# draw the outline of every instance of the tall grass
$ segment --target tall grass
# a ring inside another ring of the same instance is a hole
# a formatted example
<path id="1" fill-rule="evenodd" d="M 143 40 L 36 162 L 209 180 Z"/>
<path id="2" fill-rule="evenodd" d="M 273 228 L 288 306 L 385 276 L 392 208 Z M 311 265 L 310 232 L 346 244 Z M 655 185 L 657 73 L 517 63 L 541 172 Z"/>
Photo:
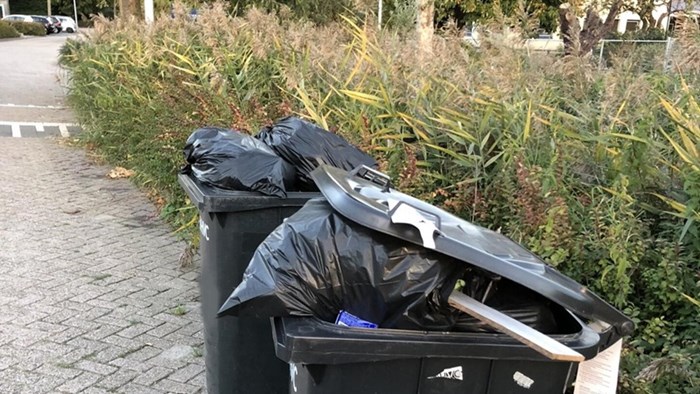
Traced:
<path id="1" fill-rule="evenodd" d="M 175 183 L 175 174 L 182 162 L 180 148 L 193 128 L 208 125 L 231 127 L 252 133 L 281 116 L 296 112 L 340 134 L 374 155 L 400 188 L 484 226 L 506 233 L 570 276 L 587 285 L 635 319 L 640 328 L 626 346 L 620 387 L 623 392 L 695 392 L 700 382 L 698 307 L 689 300 L 698 300 L 700 237 L 696 222 L 700 203 L 698 78 L 693 57 L 697 52 L 697 38 L 689 32 L 677 45 L 691 57 L 681 58 L 667 74 L 662 68 L 640 72 L 620 64 L 603 72 L 587 59 L 531 54 L 487 40 L 478 51 L 464 45 L 457 34 L 446 32 L 436 38 L 432 60 L 416 62 L 416 44 L 411 35 L 399 34 L 348 18 L 339 23 L 319 27 L 252 10 L 244 17 L 230 18 L 220 4 L 202 10 L 195 24 L 179 8 L 176 19 L 162 18 L 149 28 L 128 20 L 99 21 L 91 40 L 68 42 L 60 61 L 72 74 L 70 99 L 85 127 L 84 142 L 109 160 L 135 170 L 138 182 L 159 197 L 165 216 L 184 224 L 195 214 Z"/>

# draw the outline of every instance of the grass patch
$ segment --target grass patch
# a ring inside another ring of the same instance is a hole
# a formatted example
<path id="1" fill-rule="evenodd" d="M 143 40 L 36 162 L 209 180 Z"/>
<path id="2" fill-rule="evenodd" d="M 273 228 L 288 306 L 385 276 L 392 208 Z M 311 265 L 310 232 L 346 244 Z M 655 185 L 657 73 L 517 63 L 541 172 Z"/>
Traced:
<path id="1" fill-rule="evenodd" d="M 170 314 L 174 315 L 175 316 L 182 316 L 188 313 L 188 311 L 185 306 L 181 305 L 178 305 L 178 306 L 170 310 Z"/>
<path id="2" fill-rule="evenodd" d="M 148 346 L 144 344 L 132 349 L 130 349 L 118 355 L 118 358 L 125 358 L 131 354 L 135 353 L 139 351 Z"/>
<path id="3" fill-rule="evenodd" d="M 93 276 L 94 281 L 99 281 L 105 279 L 106 279 L 112 276 L 111 274 L 99 274 L 101 275 L 97 275 Z"/>
<path id="4" fill-rule="evenodd" d="M 100 351 L 95 351 L 81 357 L 81 360 L 91 360 L 95 358 L 95 357 L 99 352 Z"/>

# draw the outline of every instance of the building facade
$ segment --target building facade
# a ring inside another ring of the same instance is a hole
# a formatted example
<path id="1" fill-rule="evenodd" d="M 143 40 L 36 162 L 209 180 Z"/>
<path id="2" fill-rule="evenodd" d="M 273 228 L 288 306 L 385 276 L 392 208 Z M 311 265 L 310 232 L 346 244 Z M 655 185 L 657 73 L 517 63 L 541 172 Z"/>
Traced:
<path id="1" fill-rule="evenodd" d="M 10 14 L 9 1 L 10 0 L 0 0 L 0 18 Z"/>

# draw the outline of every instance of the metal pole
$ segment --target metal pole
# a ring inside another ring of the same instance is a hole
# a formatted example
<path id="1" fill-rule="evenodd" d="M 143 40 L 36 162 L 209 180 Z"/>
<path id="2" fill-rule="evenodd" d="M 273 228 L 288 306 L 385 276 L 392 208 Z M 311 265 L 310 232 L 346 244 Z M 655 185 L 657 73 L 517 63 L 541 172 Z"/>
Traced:
<path id="1" fill-rule="evenodd" d="M 670 31 L 669 33 L 671 17 L 672 9 L 672 5 L 673 1 L 671 0 L 669 0 L 668 4 L 668 8 L 666 26 L 666 37 L 668 38 Z"/>
<path id="2" fill-rule="evenodd" d="M 74 15 L 76 26 L 76 32 L 78 31 L 79 27 L 78 17 L 77 10 L 76 0 L 73 0 Z"/>
<path id="3" fill-rule="evenodd" d="M 153 0 L 144 0 L 144 13 L 145 21 L 148 25 L 154 21 L 154 5 Z"/>
<path id="4" fill-rule="evenodd" d="M 51 14 L 51 0 L 47 0 L 47 15 L 50 16 Z"/>
<path id="5" fill-rule="evenodd" d="M 603 56 L 605 40 L 601 40 L 601 47 L 599 55 L 599 69 L 602 69 L 603 61 Z"/>
<path id="6" fill-rule="evenodd" d="M 383 1 L 381 0 L 379 0 L 378 7 L 378 29 L 381 30 L 382 24 L 383 3 Z"/>
<path id="7" fill-rule="evenodd" d="M 667 72 L 671 69 L 671 52 L 672 48 L 673 40 L 671 37 L 667 37 L 666 44 L 666 46 L 664 56 L 664 71 Z"/>

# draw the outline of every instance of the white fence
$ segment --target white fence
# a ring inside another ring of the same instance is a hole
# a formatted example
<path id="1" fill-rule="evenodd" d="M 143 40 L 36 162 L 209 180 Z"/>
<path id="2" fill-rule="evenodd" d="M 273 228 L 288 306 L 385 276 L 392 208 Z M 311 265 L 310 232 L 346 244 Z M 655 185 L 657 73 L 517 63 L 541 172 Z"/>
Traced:
<path id="1" fill-rule="evenodd" d="M 666 70 L 670 67 L 674 41 L 671 37 L 665 40 L 628 40 L 610 39 L 602 40 L 594 51 L 594 53 L 597 57 L 599 68 L 607 68 L 617 61 L 627 61 L 636 62 L 641 69 L 655 69 L 662 68 Z"/>
<path id="2" fill-rule="evenodd" d="M 607 68 L 624 61 L 636 63 L 640 70 L 662 69 L 666 70 L 670 67 L 674 41 L 672 37 L 665 40 L 633 40 L 607 39 L 601 40 L 593 51 L 593 55 L 597 62 L 599 68 Z M 522 47 L 530 51 L 543 52 L 564 52 L 564 46 L 563 41 L 559 39 L 527 39 Z"/>

